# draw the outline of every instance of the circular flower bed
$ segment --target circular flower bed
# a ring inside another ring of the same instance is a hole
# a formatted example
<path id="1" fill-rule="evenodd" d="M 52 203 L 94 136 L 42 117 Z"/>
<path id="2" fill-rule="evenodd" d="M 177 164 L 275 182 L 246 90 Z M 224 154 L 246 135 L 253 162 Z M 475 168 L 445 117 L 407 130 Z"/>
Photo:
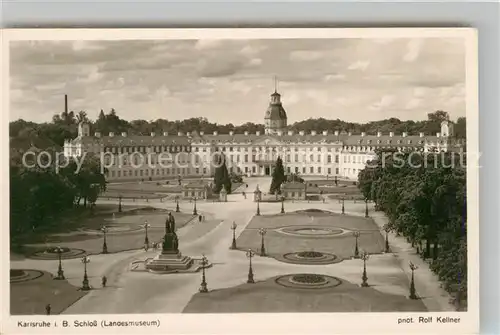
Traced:
<path id="1" fill-rule="evenodd" d="M 46 252 L 49 253 L 58 253 L 58 247 L 50 247 L 46 249 Z M 66 253 L 70 251 L 70 248 L 66 247 L 60 247 L 61 251 L 61 253 Z"/>
<path id="2" fill-rule="evenodd" d="M 292 281 L 305 284 L 315 284 L 324 283 L 326 282 L 326 278 L 324 276 L 315 274 L 296 274 L 298 275 L 294 275 L 291 277 Z"/>
<path id="3" fill-rule="evenodd" d="M 20 269 L 10 269 L 10 277 L 12 278 L 21 277 L 25 275 L 25 271 Z"/>
<path id="4" fill-rule="evenodd" d="M 298 257 L 309 258 L 320 258 L 324 256 L 324 254 L 320 252 L 312 251 L 303 251 L 303 252 L 296 253 Z"/>

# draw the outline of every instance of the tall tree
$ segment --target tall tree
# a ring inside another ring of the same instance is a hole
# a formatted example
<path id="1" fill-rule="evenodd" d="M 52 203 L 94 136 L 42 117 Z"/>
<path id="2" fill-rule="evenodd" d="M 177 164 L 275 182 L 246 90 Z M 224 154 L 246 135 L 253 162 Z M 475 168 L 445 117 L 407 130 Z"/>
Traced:
<path id="1" fill-rule="evenodd" d="M 277 160 L 276 161 L 272 175 L 272 179 L 270 189 L 270 193 L 276 193 L 276 191 L 279 195 L 281 192 L 281 184 L 286 181 L 285 173 L 282 159 L 278 156 Z"/>
<path id="2" fill-rule="evenodd" d="M 214 187 L 213 192 L 218 193 L 222 190 L 223 186 L 227 192 L 227 193 L 231 193 L 232 184 L 230 176 L 227 169 L 225 158 L 224 154 L 220 153 L 214 156 L 214 160 L 216 167 L 214 174 Z"/>

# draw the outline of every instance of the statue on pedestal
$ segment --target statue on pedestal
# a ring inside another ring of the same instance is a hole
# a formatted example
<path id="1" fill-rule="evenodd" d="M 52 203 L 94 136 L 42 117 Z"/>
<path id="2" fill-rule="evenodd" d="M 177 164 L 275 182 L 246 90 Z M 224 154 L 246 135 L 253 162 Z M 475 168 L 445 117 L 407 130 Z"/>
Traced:
<path id="1" fill-rule="evenodd" d="M 173 213 L 169 213 L 165 223 L 165 234 L 163 244 L 162 252 L 171 253 L 176 253 L 179 251 L 178 248 L 179 245 L 178 238 L 175 231 L 175 219 L 172 214 Z"/>

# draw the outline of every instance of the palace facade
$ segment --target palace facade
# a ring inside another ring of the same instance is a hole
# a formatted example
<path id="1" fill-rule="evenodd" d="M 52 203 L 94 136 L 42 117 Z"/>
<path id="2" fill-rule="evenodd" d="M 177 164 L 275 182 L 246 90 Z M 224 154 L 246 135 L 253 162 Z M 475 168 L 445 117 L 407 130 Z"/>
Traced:
<path id="1" fill-rule="evenodd" d="M 79 124 L 77 138 L 64 142 L 64 154 L 68 156 L 80 156 L 84 153 L 93 153 L 101 156 L 101 162 L 108 168 L 106 179 L 110 182 L 132 180 L 154 180 L 191 177 L 208 177 L 213 175 L 215 168 L 213 161 L 214 156 L 223 152 L 229 171 L 250 176 L 260 176 L 271 175 L 277 158 L 281 156 L 287 173 L 297 173 L 303 176 L 334 177 L 356 180 L 358 174 L 374 156 L 376 148 L 394 148 L 398 150 L 433 151 L 450 151 L 464 145 L 453 140 L 453 123 L 444 120 L 441 125 L 441 132 L 433 135 L 421 133 L 415 135 L 390 133 L 386 134 L 352 134 L 336 130 L 328 131 L 295 132 L 287 129 L 287 115 L 281 101 L 281 95 L 275 91 L 272 95 L 264 120 L 265 132 L 220 134 L 216 132 L 208 135 L 202 131 L 171 134 L 165 132 L 161 134 L 152 133 L 148 136 L 130 136 L 126 133 L 117 134 L 111 133 L 105 135 L 97 132 L 91 135 L 90 126 L 86 123 Z"/>

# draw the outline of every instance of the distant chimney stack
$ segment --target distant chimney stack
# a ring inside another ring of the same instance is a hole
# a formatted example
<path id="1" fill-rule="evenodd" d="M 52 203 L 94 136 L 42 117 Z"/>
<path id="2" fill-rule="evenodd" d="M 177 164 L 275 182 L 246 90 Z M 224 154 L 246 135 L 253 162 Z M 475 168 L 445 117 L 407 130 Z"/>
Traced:
<path id="1" fill-rule="evenodd" d="M 65 107 L 64 105 L 64 110 L 67 114 L 68 112 L 68 98 L 67 94 L 65 94 L 64 99 Z"/>

